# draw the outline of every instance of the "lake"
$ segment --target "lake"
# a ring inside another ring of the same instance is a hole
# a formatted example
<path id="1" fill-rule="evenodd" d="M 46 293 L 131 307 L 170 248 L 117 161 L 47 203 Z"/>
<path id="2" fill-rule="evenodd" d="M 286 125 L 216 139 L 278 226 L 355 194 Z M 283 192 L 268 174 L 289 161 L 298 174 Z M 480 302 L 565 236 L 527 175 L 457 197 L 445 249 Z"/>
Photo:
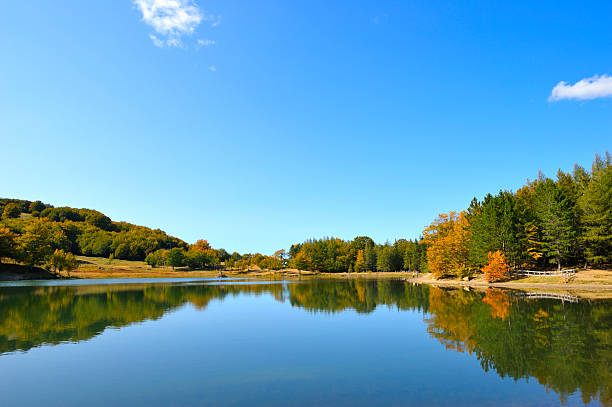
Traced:
<path id="1" fill-rule="evenodd" d="M 518 291 L 446 289 L 387 279 L 315 280 L 290 282 L 204 279 L 148 280 L 88 280 L 0 283 L 0 406 L 423 406 L 612 406 L 612 300 L 580 300 L 570 295 L 526 295 Z"/>

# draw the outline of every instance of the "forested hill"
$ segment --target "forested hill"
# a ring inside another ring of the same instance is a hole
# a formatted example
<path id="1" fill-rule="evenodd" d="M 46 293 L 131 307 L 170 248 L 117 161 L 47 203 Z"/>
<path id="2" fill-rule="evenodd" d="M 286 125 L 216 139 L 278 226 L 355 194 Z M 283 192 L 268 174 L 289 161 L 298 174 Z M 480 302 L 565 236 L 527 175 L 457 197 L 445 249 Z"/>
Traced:
<path id="1" fill-rule="evenodd" d="M 47 259 L 37 257 L 48 257 L 50 250 L 59 250 L 80 255 L 108 257 L 112 256 L 119 259 L 142 260 L 150 253 L 160 249 L 187 248 L 187 243 L 160 230 L 131 224 L 126 222 L 115 222 L 102 213 L 91 209 L 79 209 L 68 207 L 56 207 L 42 202 L 2 198 L 0 202 L 0 211 L 2 219 L 0 223 L 0 257 L 17 258 L 27 264 L 40 264 Z M 16 247 L 9 247 L 11 240 L 18 241 L 19 246 L 29 249 L 16 254 Z"/>

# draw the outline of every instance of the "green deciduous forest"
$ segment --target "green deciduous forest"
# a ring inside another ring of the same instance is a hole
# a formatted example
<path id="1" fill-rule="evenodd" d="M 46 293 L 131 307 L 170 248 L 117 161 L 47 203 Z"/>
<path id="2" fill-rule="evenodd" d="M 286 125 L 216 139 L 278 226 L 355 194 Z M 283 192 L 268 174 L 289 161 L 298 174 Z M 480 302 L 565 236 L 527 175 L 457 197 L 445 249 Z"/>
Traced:
<path id="1" fill-rule="evenodd" d="M 554 180 L 541 173 L 516 191 L 500 191 L 480 199 L 474 198 L 466 210 L 442 214 L 423 230 L 419 238 L 399 239 L 392 243 L 377 244 L 368 236 L 359 236 L 349 241 L 332 237 L 313 239 L 292 245 L 288 251 L 280 250 L 271 255 L 229 253 L 223 249 L 215 249 L 205 240 L 189 244 L 160 230 L 114 221 L 96 210 L 57 207 L 37 201 L 13 199 L 0 199 L 0 260 L 9 259 L 30 266 L 46 265 L 57 270 L 74 264 L 72 255 L 104 257 L 128 260 L 143 260 L 153 267 L 164 266 L 197 269 L 218 266 L 234 269 L 257 268 L 275 270 L 286 268 L 324 272 L 358 272 L 431 271 L 437 277 L 453 276 L 464 277 L 482 270 L 492 258 L 501 259 L 511 268 L 529 268 L 542 269 L 584 265 L 607 266 L 612 263 L 612 168 L 610 154 L 603 156 L 596 155 L 590 171 L 576 165 L 570 174 L 559 170 Z"/>

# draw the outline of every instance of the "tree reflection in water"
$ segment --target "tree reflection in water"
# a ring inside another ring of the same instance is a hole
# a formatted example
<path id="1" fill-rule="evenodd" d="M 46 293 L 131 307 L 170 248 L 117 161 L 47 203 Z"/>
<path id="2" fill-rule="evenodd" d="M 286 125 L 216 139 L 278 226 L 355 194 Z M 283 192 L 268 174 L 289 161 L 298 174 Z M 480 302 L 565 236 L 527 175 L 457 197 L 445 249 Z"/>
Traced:
<path id="1" fill-rule="evenodd" d="M 495 289 L 479 292 L 423 286 L 392 280 L 349 280 L 315 280 L 298 283 L 270 284 L 129 284 L 66 286 L 26 286 L 0 287 L 0 353 L 24 351 L 40 345 L 87 340 L 111 327 L 120 327 L 147 320 L 159 319 L 167 312 L 189 303 L 203 311 L 211 301 L 237 295 L 269 295 L 282 302 L 313 312 L 335 313 L 345 310 L 368 313 L 383 305 L 397 309 L 423 312 L 428 333 L 448 349 L 475 354 L 485 371 L 494 370 L 499 376 L 517 379 L 534 377 L 541 384 L 559 394 L 562 402 L 573 392 L 580 391 L 584 402 L 598 399 L 604 405 L 612 406 L 612 300 L 569 303 L 553 299 L 526 299 L 512 292 Z"/>

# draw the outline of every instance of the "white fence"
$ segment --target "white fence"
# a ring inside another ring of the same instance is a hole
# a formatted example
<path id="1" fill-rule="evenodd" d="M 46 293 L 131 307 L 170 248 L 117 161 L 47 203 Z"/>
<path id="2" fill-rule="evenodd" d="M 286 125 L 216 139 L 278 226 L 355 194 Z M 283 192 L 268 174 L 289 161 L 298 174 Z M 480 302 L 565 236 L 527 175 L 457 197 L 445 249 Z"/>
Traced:
<path id="1" fill-rule="evenodd" d="M 577 270 L 573 269 L 566 270 L 544 271 L 520 270 L 513 270 L 513 274 L 519 275 L 530 276 L 558 276 L 567 277 L 576 274 Z"/>

